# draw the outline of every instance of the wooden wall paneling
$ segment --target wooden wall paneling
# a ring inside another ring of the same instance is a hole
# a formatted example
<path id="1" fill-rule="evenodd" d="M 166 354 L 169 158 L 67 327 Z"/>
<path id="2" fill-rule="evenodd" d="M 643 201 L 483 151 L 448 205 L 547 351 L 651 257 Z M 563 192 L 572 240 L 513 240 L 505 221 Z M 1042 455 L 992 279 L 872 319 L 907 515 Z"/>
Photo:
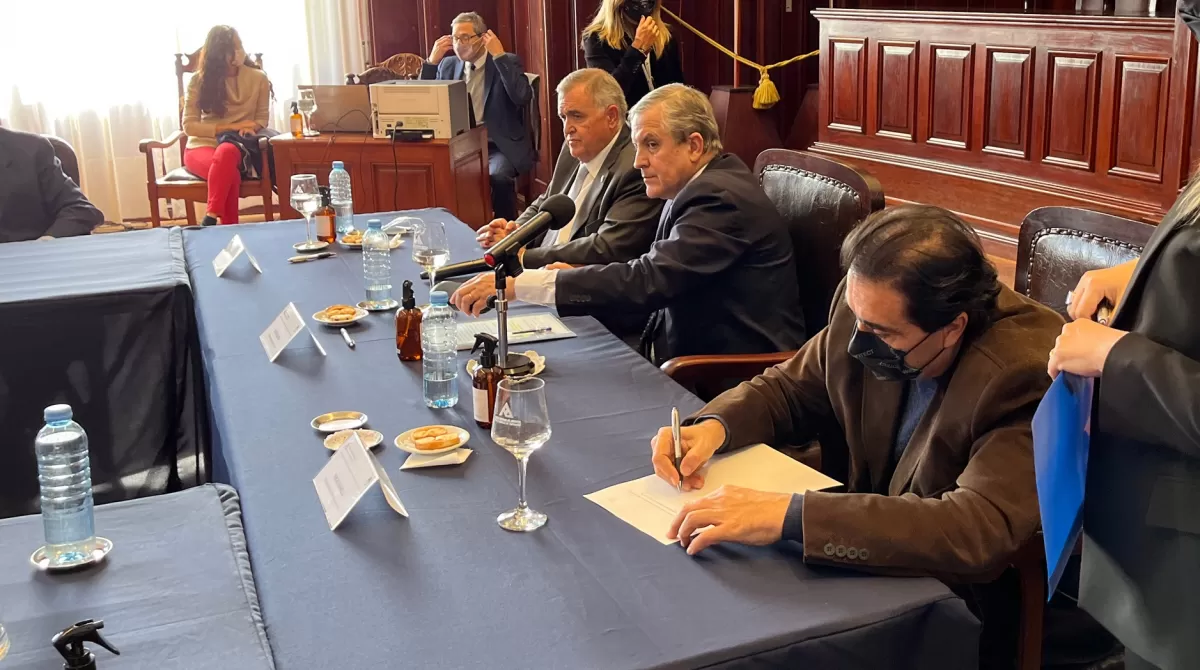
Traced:
<path id="1" fill-rule="evenodd" d="M 866 83 L 867 79 L 867 64 L 866 38 L 831 38 L 826 41 L 828 52 L 821 55 L 826 64 L 825 79 L 830 85 L 824 126 L 842 131 L 864 133 L 866 125 L 867 97 Z"/>
<path id="2" fill-rule="evenodd" d="M 1167 104 L 1169 89 L 1169 60 L 1121 55 L 1115 57 L 1116 85 L 1113 102 L 1116 115 L 1112 137 L 1113 147 L 1110 174 L 1125 177 L 1162 183 L 1163 174 Z"/>
<path id="3" fill-rule="evenodd" d="M 874 103 L 874 128 L 877 135 L 912 141 L 916 140 L 919 60 L 918 41 L 874 41 L 876 65 L 875 69 L 876 95 Z"/>
<path id="4" fill-rule="evenodd" d="M 428 46 L 432 43 L 427 36 L 426 0 L 370 0 L 369 12 L 371 19 L 371 41 L 374 62 L 378 63 L 397 53 L 416 53 L 426 57 L 429 52 Z"/>
<path id="5" fill-rule="evenodd" d="M 974 44 L 961 44 L 934 43 L 929 45 L 928 72 L 927 143 L 961 149 L 968 149 L 974 99 Z"/>
<path id="6" fill-rule="evenodd" d="M 1099 110 L 1100 52 L 1070 52 L 1050 49 L 1045 52 L 1045 83 L 1039 92 L 1045 102 L 1038 107 L 1043 111 L 1045 120 L 1041 137 L 1044 147 L 1037 153 L 1044 162 L 1074 169 L 1094 170 L 1097 118 Z"/>
<path id="7" fill-rule="evenodd" d="M 983 151 L 1020 158 L 1029 158 L 1030 116 L 1033 88 L 1033 61 L 1034 51 L 1032 47 L 999 47 L 987 46 L 984 53 L 985 71 L 984 87 L 985 101 L 984 106 Z"/>

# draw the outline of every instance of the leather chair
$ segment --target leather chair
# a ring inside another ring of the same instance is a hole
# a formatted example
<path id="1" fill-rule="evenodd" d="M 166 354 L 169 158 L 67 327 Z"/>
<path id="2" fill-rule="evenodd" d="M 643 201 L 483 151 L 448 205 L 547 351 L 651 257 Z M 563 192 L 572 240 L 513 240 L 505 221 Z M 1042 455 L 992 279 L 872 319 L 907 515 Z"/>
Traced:
<path id="1" fill-rule="evenodd" d="M 418 79 L 425 59 L 417 54 L 407 53 L 401 53 L 394 55 L 375 65 L 368 67 L 362 74 L 346 74 L 346 81 L 348 85 L 362 84 L 366 85 L 399 79 L 406 80 Z"/>
<path id="2" fill-rule="evenodd" d="M 536 165 L 540 158 L 542 122 L 542 116 L 540 103 L 541 93 L 540 75 L 532 73 L 525 73 L 532 91 L 532 97 L 526 109 L 526 120 L 535 156 L 534 161 L 535 167 L 532 171 L 519 177 L 518 189 L 525 199 L 525 206 L 529 205 L 537 196 L 534 192 L 536 181 Z"/>
<path id="3" fill-rule="evenodd" d="M 1087 271 L 1115 266 L 1138 257 L 1156 227 L 1151 225 L 1105 213 L 1070 207 L 1042 207 L 1029 213 L 1020 226 L 1014 290 L 1066 315 L 1066 294 L 1074 288 L 1082 275 Z"/>
<path id="4" fill-rule="evenodd" d="M 63 172 L 75 182 L 76 186 L 80 186 L 80 172 L 77 157 L 71 145 L 62 139 L 48 135 L 43 135 L 51 144 L 56 157 L 59 159 Z"/>
<path id="5" fill-rule="evenodd" d="M 180 199 L 184 201 L 188 225 L 197 225 L 193 202 L 207 202 L 207 184 L 205 180 L 182 167 L 183 163 L 187 137 L 182 130 L 182 122 L 185 92 L 184 76 L 194 74 L 199 66 L 200 49 L 189 54 L 175 54 L 175 71 L 177 79 L 179 129 L 162 141 L 147 139 L 139 142 L 139 150 L 146 156 L 147 186 L 152 226 L 157 228 L 162 224 L 158 204 L 160 199 Z M 263 158 L 262 174 L 259 179 L 242 180 L 238 197 L 262 196 L 265 220 L 274 220 L 273 185 L 271 175 L 269 139 L 265 137 L 259 137 L 260 154 Z M 165 150 L 178 144 L 181 167 L 165 172 L 160 176 L 154 162 L 154 149 Z M 262 53 L 247 56 L 245 65 L 262 70 Z"/>
<path id="6" fill-rule="evenodd" d="M 798 284 L 807 331 L 811 337 L 826 326 L 832 298 L 844 275 L 840 262 L 841 243 L 852 227 L 872 213 L 884 207 L 884 194 L 879 182 L 868 173 L 830 159 L 803 152 L 781 149 L 771 149 L 761 153 L 756 161 L 755 170 L 765 191 L 788 225 L 795 251 Z M 748 380 L 768 367 L 788 360 L 795 352 L 780 352 L 766 354 L 689 356 L 672 359 L 662 365 L 662 370 L 676 381 L 704 398 L 709 398 L 732 381 Z"/>

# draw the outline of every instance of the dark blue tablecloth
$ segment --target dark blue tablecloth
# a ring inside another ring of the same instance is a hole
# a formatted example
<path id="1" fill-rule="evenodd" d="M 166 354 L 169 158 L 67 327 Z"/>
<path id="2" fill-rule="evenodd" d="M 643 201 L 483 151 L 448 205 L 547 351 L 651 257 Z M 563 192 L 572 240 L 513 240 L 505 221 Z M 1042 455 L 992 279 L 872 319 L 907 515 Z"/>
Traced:
<path id="1" fill-rule="evenodd" d="M 460 406 L 438 413 L 422 405 L 420 365 L 401 364 L 395 356 L 391 315 L 374 316 L 353 329 L 358 349 L 347 349 L 336 330 L 315 326 L 328 358 L 300 339 L 273 364 L 268 363 L 256 337 L 290 300 L 307 316 L 329 304 L 361 300 L 361 261 L 356 251 L 293 267 L 285 262 L 304 227 L 294 222 L 236 228 L 265 269 L 261 277 L 245 266 L 218 280 L 209 262 L 235 231 L 225 228 L 188 231 L 185 238 L 214 410 L 215 449 L 224 465 L 223 475 L 242 495 L 248 543 L 272 648 L 279 668 L 645 668 L 650 667 L 969 668 L 975 665 L 977 624 L 962 602 L 935 580 L 882 578 L 804 566 L 798 547 L 722 547 L 691 559 L 677 546 L 663 546 L 581 497 L 588 492 L 650 473 L 648 440 L 674 406 L 691 413 L 701 403 L 589 318 L 565 319 L 580 338 L 533 345 L 543 355 L 554 437 L 530 462 L 530 504 L 550 515 L 549 525 L 533 534 L 511 534 L 496 526 L 495 516 L 516 504 L 516 462 L 470 420 L 469 382 L 460 374 Z M 368 494 L 337 532 L 328 531 L 311 480 L 329 456 L 308 421 L 321 412 L 345 409 L 365 411 L 387 445 L 376 450 L 412 517 L 400 519 L 377 491 Z M 402 431 L 429 423 L 452 423 L 469 428 L 474 455 L 460 467 L 399 471 L 406 455 L 390 443 Z M 447 222 L 455 262 L 480 253 L 468 228 L 440 210 L 418 215 Z M 392 254 L 395 280 L 418 277 L 407 244 Z"/>
<path id="2" fill-rule="evenodd" d="M 37 512 L 37 481 L 33 445 L 46 405 L 68 403 L 89 435 L 96 500 L 102 503 L 161 493 L 206 482 L 207 417 L 193 302 L 183 255 L 182 230 L 155 230 L 0 244 L 0 423 L 6 436 L 0 443 L 0 518 Z"/>
<path id="3" fill-rule="evenodd" d="M 42 519 L 37 515 L 0 520 L 0 621 L 7 629 L 11 644 L 9 655 L 0 664 L 4 670 L 50 670 L 63 667 L 62 659 L 49 643 L 53 634 L 85 618 L 103 619 L 105 627 L 100 633 L 122 653 L 116 657 L 90 643 L 103 670 L 270 670 L 273 666 L 249 568 L 236 493 L 227 487 L 208 485 L 176 493 L 96 507 L 96 532 L 114 542 L 114 549 L 103 564 L 63 575 L 40 573 L 28 562 L 30 554 L 43 543 Z"/>

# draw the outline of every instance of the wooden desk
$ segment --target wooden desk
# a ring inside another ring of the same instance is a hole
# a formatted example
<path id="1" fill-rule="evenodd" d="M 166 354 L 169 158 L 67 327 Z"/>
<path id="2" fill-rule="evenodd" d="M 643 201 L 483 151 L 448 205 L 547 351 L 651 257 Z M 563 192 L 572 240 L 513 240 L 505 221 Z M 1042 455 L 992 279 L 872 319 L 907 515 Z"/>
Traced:
<path id="1" fill-rule="evenodd" d="M 341 160 L 352 179 L 355 213 L 389 212 L 430 207 L 443 207 L 476 230 L 492 219 L 486 129 L 481 126 L 448 140 L 440 139 L 412 143 L 373 138 L 369 133 L 348 133 L 328 132 L 314 138 L 295 139 L 290 135 L 279 135 L 272 139 L 283 219 L 300 218 L 300 214 L 291 207 L 287 193 L 291 175 L 313 173 L 322 185 L 327 185 L 333 160 Z"/>

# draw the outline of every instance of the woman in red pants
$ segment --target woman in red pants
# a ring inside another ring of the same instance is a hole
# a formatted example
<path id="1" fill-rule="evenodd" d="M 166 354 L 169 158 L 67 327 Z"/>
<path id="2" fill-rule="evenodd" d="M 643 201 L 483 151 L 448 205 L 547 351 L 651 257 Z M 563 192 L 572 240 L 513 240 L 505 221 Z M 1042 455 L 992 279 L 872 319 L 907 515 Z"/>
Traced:
<path id="1" fill-rule="evenodd" d="M 208 182 L 207 210 L 202 225 L 238 223 L 238 200 L 241 178 L 239 167 L 241 156 L 239 147 L 229 142 L 218 144 L 218 136 L 225 132 L 233 131 L 245 136 L 251 136 L 267 125 L 269 110 L 270 84 L 264 72 L 249 65 L 237 32 L 229 26 L 215 26 L 209 32 L 201 52 L 199 69 L 189 82 L 184 104 L 183 131 L 188 137 L 184 159 L 186 169 Z"/>

